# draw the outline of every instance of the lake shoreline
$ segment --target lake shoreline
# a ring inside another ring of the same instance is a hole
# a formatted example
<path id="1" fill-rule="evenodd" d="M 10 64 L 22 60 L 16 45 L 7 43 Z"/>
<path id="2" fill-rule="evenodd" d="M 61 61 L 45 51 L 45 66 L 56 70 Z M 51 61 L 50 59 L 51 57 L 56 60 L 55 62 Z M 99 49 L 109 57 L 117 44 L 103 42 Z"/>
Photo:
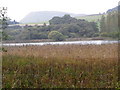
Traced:
<path id="1" fill-rule="evenodd" d="M 69 41 L 55 42 L 38 42 L 34 43 L 36 42 L 32 43 L 33 42 L 27 43 L 4 43 L 1 45 L 6 46 L 37 46 L 50 45 L 96 45 L 109 44 L 120 43 L 118 41 L 114 40 L 90 40 L 92 41 L 88 40 L 86 41 Z"/>
<path id="2" fill-rule="evenodd" d="M 110 40 L 115 41 L 113 40 L 117 41 L 117 38 L 116 40 L 111 38 L 101 37 L 97 37 L 93 38 L 69 38 L 63 41 L 56 41 L 49 39 L 43 39 L 29 40 L 6 40 L 1 42 L 5 44 L 8 43 L 32 43 L 45 42 L 63 42 L 76 41 L 86 41 L 99 40 L 105 40 L 112 41 Z"/>

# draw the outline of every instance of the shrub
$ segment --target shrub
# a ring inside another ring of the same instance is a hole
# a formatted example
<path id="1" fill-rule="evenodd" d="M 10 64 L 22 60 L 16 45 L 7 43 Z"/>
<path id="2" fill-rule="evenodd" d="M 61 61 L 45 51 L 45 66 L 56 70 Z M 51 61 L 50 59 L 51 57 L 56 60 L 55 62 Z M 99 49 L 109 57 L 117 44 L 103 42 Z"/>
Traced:
<path id="1" fill-rule="evenodd" d="M 61 41 L 65 40 L 65 36 L 61 33 L 57 31 L 52 31 L 48 34 L 48 38 L 51 39 L 55 40 L 56 41 Z"/>
<path id="2" fill-rule="evenodd" d="M 120 33 L 118 32 L 111 32 L 109 33 L 101 33 L 101 36 L 108 37 L 117 38 L 115 39 L 119 38 Z"/>

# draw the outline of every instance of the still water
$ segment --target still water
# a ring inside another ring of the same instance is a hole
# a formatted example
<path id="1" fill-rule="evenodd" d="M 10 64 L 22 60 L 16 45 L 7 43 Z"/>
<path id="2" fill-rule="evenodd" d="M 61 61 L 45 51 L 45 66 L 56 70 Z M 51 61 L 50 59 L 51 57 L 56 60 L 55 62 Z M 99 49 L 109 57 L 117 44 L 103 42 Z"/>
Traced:
<path id="1" fill-rule="evenodd" d="M 55 42 L 44 42 L 30 43 L 6 43 L 1 45 L 6 46 L 25 46 L 28 45 L 26 46 L 31 45 L 59 45 L 72 44 L 84 45 L 91 44 L 95 45 L 108 44 L 118 43 L 118 41 L 114 41 L 100 40 L 94 40 L 90 41 L 69 41 Z M 120 43 L 120 42 L 119 41 L 119 43 Z"/>

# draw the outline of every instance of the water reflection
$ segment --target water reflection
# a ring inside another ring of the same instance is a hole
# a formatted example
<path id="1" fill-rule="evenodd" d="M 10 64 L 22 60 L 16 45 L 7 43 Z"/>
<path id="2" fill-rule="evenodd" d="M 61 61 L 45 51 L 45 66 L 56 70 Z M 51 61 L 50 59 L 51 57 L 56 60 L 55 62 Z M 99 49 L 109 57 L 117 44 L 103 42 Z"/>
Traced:
<path id="1" fill-rule="evenodd" d="M 11 43 L 1 44 L 4 46 L 20 46 L 33 45 L 58 45 L 71 44 L 77 44 L 84 45 L 91 44 L 96 45 L 107 44 L 118 43 L 118 41 L 111 41 L 99 40 L 95 40 L 93 41 L 70 41 L 56 42 L 45 42 L 31 43 Z"/>

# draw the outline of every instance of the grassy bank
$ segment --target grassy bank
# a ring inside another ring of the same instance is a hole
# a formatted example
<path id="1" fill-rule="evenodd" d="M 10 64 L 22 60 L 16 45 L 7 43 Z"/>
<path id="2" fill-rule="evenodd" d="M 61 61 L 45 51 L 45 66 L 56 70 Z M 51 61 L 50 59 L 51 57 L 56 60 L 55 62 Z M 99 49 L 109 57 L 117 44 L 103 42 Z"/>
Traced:
<path id="1" fill-rule="evenodd" d="M 118 87 L 117 78 L 118 80 L 118 45 L 116 44 L 110 44 L 108 45 L 54 45 L 38 46 L 34 46 L 14 47 L 6 47 L 7 51 L 3 53 L 3 87 L 11 87 L 15 88 L 19 87 L 26 88 L 111 88 Z"/>
<path id="2" fill-rule="evenodd" d="M 50 39 L 35 39 L 31 40 L 5 40 L 1 43 L 30 43 L 31 41 L 31 43 L 44 42 L 56 42 L 54 40 Z M 107 37 L 97 37 L 89 38 L 85 38 L 81 37 L 83 38 L 68 38 L 65 40 L 63 41 L 84 41 L 97 40 L 118 40 L 113 38 Z"/>

